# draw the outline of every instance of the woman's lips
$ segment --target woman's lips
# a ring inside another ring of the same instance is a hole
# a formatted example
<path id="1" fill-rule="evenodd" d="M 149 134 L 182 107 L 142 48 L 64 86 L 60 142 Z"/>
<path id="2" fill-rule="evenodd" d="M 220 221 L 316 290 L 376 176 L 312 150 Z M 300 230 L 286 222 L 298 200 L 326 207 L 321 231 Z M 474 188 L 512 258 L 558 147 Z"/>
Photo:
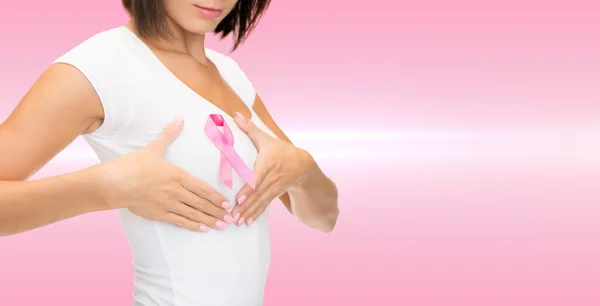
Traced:
<path id="1" fill-rule="evenodd" d="M 222 10 L 211 8 L 203 7 L 196 5 L 194 5 L 198 10 L 202 16 L 208 18 L 213 19 L 217 18 L 221 15 L 222 11 Z"/>

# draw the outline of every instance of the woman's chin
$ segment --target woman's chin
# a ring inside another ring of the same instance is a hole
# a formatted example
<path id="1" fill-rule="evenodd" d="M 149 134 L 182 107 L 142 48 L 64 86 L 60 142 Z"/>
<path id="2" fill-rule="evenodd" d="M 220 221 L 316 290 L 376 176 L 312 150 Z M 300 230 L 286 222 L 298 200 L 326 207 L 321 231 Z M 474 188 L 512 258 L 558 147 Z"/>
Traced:
<path id="1" fill-rule="evenodd" d="M 187 23 L 184 27 L 183 25 L 182 28 L 186 30 L 187 32 L 197 34 L 206 34 L 214 32 L 218 24 L 217 22 L 213 20 L 199 19 Z"/>

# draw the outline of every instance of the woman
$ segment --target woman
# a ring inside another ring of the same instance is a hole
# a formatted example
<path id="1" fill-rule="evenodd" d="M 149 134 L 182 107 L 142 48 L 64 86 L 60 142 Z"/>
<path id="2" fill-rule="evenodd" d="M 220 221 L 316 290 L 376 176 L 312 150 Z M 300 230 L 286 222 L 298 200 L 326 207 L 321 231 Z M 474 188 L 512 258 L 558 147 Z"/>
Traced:
<path id="1" fill-rule="evenodd" d="M 214 31 L 224 36 L 235 34 L 234 50 L 245 40 L 268 5 L 269 0 L 153 0 L 122 0 L 131 17 L 130 23 L 94 35 L 59 58 L 40 77 L 0 128 L 0 141 L 3 145 L 0 157 L 0 231 L 3 235 L 15 234 L 94 211 L 117 209 L 133 254 L 136 305 L 261 305 L 270 256 L 267 214 L 269 203 L 278 196 L 290 212 L 309 227 L 325 232 L 333 230 L 338 214 L 336 186 L 320 169 L 309 153 L 292 145 L 273 120 L 241 68 L 229 57 L 204 47 L 204 34 Z M 68 174 L 37 180 L 26 180 L 80 134 L 100 157 L 100 164 Z M 254 169 L 256 188 L 233 169 L 230 185 L 220 175 L 226 160 L 221 160 L 221 151 L 204 130 L 209 124 L 216 129 L 220 118 L 232 132 L 233 147 L 245 165 Z"/>

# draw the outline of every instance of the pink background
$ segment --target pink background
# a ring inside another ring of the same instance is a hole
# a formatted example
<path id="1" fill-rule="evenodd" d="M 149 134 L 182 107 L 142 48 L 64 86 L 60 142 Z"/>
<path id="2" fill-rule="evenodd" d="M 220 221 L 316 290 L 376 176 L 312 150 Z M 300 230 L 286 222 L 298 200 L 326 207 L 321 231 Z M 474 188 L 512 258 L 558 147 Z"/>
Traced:
<path id="1" fill-rule="evenodd" d="M 319 234 L 302 226 L 277 205 L 271 210 L 272 261 L 264 305 L 545 305 L 600 305 L 600 46 L 600 6 L 598 1 L 465 1 L 305 1 L 275 1 L 254 34 L 242 48 L 232 54 L 252 80 L 273 115 L 294 142 L 312 152 L 340 188 L 341 215 L 337 229 L 330 235 Z M 15 236 L 0 238 L 0 305 L 131 305 L 132 275 L 129 251 L 115 212 L 94 213 Z M 54 1 L 3 1 L 0 5 L 0 120 L 4 120 L 41 72 L 58 56 L 95 33 L 127 22 L 119 1 Z M 36 175 L 36 179 L 79 169 L 98 162 L 92 152 L 80 138 Z M 210 38 L 209 47 L 226 52 L 230 43 Z"/>

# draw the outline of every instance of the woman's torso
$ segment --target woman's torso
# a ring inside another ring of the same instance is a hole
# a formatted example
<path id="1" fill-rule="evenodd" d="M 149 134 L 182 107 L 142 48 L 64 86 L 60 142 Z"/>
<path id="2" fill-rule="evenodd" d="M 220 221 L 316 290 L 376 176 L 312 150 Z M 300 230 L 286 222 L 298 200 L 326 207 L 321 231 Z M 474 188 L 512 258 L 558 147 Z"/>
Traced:
<path id="1" fill-rule="evenodd" d="M 189 172 L 217 189 L 235 205 L 236 195 L 246 182 L 234 171 L 232 190 L 225 186 L 219 179 L 220 152 L 204 134 L 204 126 L 210 114 L 222 114 L 234 135 L 234 148 L 249 168 L 253 168 L 257 152 L 251 141 L 236 125 L 231 117 L 178 79 L 137 36 L 124 26 L 96 34 L 57 60 L 75 65 L 88 77 L 102 101 L 105 112 L 105 120 L 98 130 L 83 136 L 103 162 L 134 151 L 150 143 L 175 116 L 182 114 L 185 120 L 184 130 L 166 152 L 165 159 Z M 118 212 L 132 252 L 135 272 L 135 288 L 134 297 L 138 305 L 215 305 L 239 306 L 261 305 L 270 259 L 267 211 L 250 226 L 229 226 L 224 230 L 212 230 L 206 233 L 190 231 L 164 223 L 149 221 L 123 209 Z M 206 55 L 214 63 L 223 79 L 252 113 L 252 121 L 273 136 L 252 110 L 255 93 L 250 83 L 234 61 L 222 54 L 206 49 Z"/>

